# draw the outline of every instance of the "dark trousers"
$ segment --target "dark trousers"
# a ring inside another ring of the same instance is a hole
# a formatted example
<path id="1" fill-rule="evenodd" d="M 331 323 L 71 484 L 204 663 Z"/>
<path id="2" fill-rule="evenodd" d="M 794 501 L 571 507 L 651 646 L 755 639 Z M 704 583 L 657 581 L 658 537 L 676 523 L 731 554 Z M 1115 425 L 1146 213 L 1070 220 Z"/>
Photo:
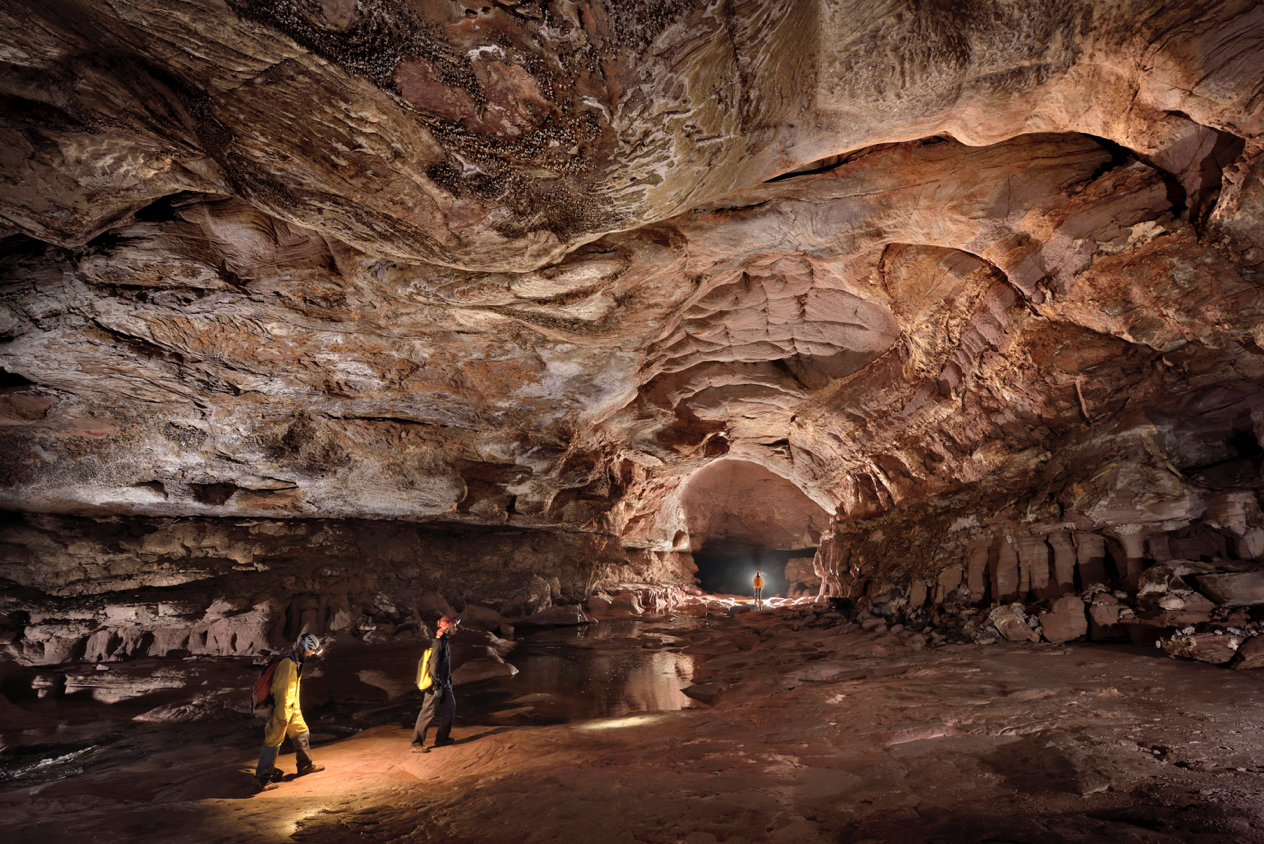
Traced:
<path id="1" fill-rule="evenodd" d="M 412 744 L 420 746 L 424 744 L 426 734 L 437 713 L 439 722 L 436 738 L 438 744 L 449 740 L 455 712 L 455 702 L 452 690 L 446 687 L 433 686 L 424 692 L 423 702 L 417 719 L 412 737 Z"/>
<path id="2" fill-rule="evenodd" d="M 310 741 L 310 733 L 306 731 L 290 737 L 295 747 L 296 763 L 300 772 L 304 768 L 313 766 Z M 257 779 L 264 780 L 269 779 L 281 746 L 270 747 L 265 743 L 261 751 L 255 775 Z"/>

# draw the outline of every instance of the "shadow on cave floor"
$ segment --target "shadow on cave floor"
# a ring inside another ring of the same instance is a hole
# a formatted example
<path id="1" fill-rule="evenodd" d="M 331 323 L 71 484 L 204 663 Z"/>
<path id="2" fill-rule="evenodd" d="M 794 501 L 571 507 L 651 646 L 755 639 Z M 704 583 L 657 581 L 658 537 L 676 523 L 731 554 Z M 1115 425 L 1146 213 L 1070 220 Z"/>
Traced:
<path id="1" fill-rule="evenodd" d="M 888 844 L 1087 844 L 1093 842 L 1264 844 L 1264 807 L 1258 799 L 1264 775 L 1264 716 L 1260 676 L 1163 659 L 1123 646 L 1016 644 L 919 647 L 900 633 L 866 634 L 848 625 L 797 629 L 790 610 L 670 621 L 633 620 L 580 630 L 539 630 L 509 660 L 524 664 L 510 695 L 489 682 L 459 686 L 455 745 L 422 755 L 408 752 L 415 700 L 305 701 L 319 760 L 329 768 L 251 798 L 250 770 L 258 749 L 259 721 L 233 715 L 175 724 L 130 721 L 137 708 L 72 701 L 0 705 L 7 757 L 21 740 L 27 771 L 0 784 L 0 823 L 6 844 L 82 838 L 96 842 L 300 842 L 304 844 L 592 841 L 856 844 L 867 841 Z M 616 680 L 658 673 L 676 687 L 698 681 L 713 689 L 712 705 L 667 709 L 656 694 L 615 692 Z M 549 684 L 585 699 L 581 708 L 550 710 Z M 371 672 L 415 658 L 404 644 L 389 648 Z M 329 659 L 325 667 L 343 674 L 348 656 Z M 279 763 L 292 773 L 295 758 L 287 749 Z M 681 656 L 697 660 L 687 677 Z"/>
<path id="2" fill-rule="evenodd" d="M 162 743 L 210 742 L 217 746 L 247 749 L 257 743 L 260 720 L 247 714 L 246 693 L 257 670 L 247 659 L 204 659 L 181 661 L 196 664 L 190 675 L 192 688 L 146 688 L 146 675 L 168 673 L 171 660 L 144 659 L 106 667 L 111 680 L 130 674 L 143 692 L 110 705 L 91 699 L 89 689 L 56 699 L 23 701 L 20 707 L 0 697 L 0 787 L 30 786 L 74 776 L 103 765 L 132 762 L 143 757 L 157 735 Z M 697 705 L 680 691 L 692 683 L 694 658 L 681 652 L 690 642 L 681 636 L 715 621 L 689 615 L 676 618 L 613 619 L 583 626 L 525 629 L 506 660 L 519 671 L 515 676 L 487 679 L 459 685 L 456 726 L 515 726 L 564 723 L 650 711 L 674 711 Z M 407 687 L 407 678 L 387 690 L 365 683 L 390 673 L 409 678 L 422 645 L 417 641 L 394 641 L 366 647 L 352 641 L 348 648 L 335 645 L 309 667 L 304 680 L 304 712 L 318 746 L 377 726 L 411 726 L 420 705 L 420 694 L 411 690 L 391 699 L 387 694 Z M 82 668 L 91 679 L 97 666 Z"/>

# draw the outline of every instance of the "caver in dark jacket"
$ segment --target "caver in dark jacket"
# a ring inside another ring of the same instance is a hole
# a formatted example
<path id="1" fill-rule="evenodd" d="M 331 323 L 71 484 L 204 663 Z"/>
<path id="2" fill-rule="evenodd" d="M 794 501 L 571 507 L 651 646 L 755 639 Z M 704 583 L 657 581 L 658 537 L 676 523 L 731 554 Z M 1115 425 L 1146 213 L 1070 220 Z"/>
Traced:
<path id="1" fill-rule="evenodd" d="M 419 668 L 418 685 L 423 691 L 424 697 L 412 737 L 412 748 L 414 752 L 429 752 L 430 748 L 424 746 L 425 736 L 437 713 L 439 721 L 434 748 L 454 743 L 450 737 L 455 711 L 455 704 L 452 686 L 452 673 L 450 640 L 457 630 L 460 620 L 446 615 L 438 623 L 436 637 L 429 651 L 429 656 Z"/>

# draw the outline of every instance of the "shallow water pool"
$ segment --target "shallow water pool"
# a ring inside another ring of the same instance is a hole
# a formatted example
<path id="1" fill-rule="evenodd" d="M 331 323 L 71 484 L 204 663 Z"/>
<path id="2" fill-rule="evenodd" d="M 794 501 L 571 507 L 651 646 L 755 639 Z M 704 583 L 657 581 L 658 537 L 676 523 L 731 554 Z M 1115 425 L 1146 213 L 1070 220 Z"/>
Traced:
<path id="1" fill-rule="evenodd" d="M 506 660 L 520 670 L 517 675 L 457 687 L 458 720 L 465 723 L 554 723 L 621 716 L 639 712 L 680 710 L 695 705 L 681 690 L 694 682 L 695 658 L 679 651 L 689 643 L 679 635 L 708 622 L 696 618 L 684 617 L 673 620 L 651 621 L 636 619 L 602 621 L 576 627 L 542 629 L 524 636 Z"/>

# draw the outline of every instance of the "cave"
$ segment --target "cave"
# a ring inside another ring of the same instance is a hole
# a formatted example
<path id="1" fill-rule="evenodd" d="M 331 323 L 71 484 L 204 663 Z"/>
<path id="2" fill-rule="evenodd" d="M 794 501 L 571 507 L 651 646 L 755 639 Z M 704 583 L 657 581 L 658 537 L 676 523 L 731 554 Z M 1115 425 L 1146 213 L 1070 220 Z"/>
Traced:
<path id="1" fill-rule="evenodd" d="M 1264 718 L 1254 710 L 1264 648 L 1264 8 L 1252 0 L 959 0 L 626 0 L 194 0 L 61 1 L 0 7 L 0 823 L 7 840 L 366 842 L 1084 842 L 1264 842 L 1258 787 Z M 266 717 L 247 695 L 260 671 L 310 634 L 324 647 L 304 671 L 299 699 L 319 772 L 283 744 L 280 784 L 254 776 Z M 445 616 L 462 620 L 452 643 L 453 744 L 409 746 L 423 693 L 416 669 Z M 757 569 L 768 601 L 751 600 Z"/>
<path id="2" fill-rule="evenodd" d="M 757 570 L 765 580 L 764 597 L 785 597 L 793 586 L 804 587 L 803 579 L 811 579 L 812 561 L 821 536 L 831 525 L 831 514 L 790 481 L 751 460 L 718 459 L 689 477 L 680 496 L 699 588 L 710 594 L 750 595 Z M 794 559 L 800 564 L 788 572 L 787 566 Z"/>

